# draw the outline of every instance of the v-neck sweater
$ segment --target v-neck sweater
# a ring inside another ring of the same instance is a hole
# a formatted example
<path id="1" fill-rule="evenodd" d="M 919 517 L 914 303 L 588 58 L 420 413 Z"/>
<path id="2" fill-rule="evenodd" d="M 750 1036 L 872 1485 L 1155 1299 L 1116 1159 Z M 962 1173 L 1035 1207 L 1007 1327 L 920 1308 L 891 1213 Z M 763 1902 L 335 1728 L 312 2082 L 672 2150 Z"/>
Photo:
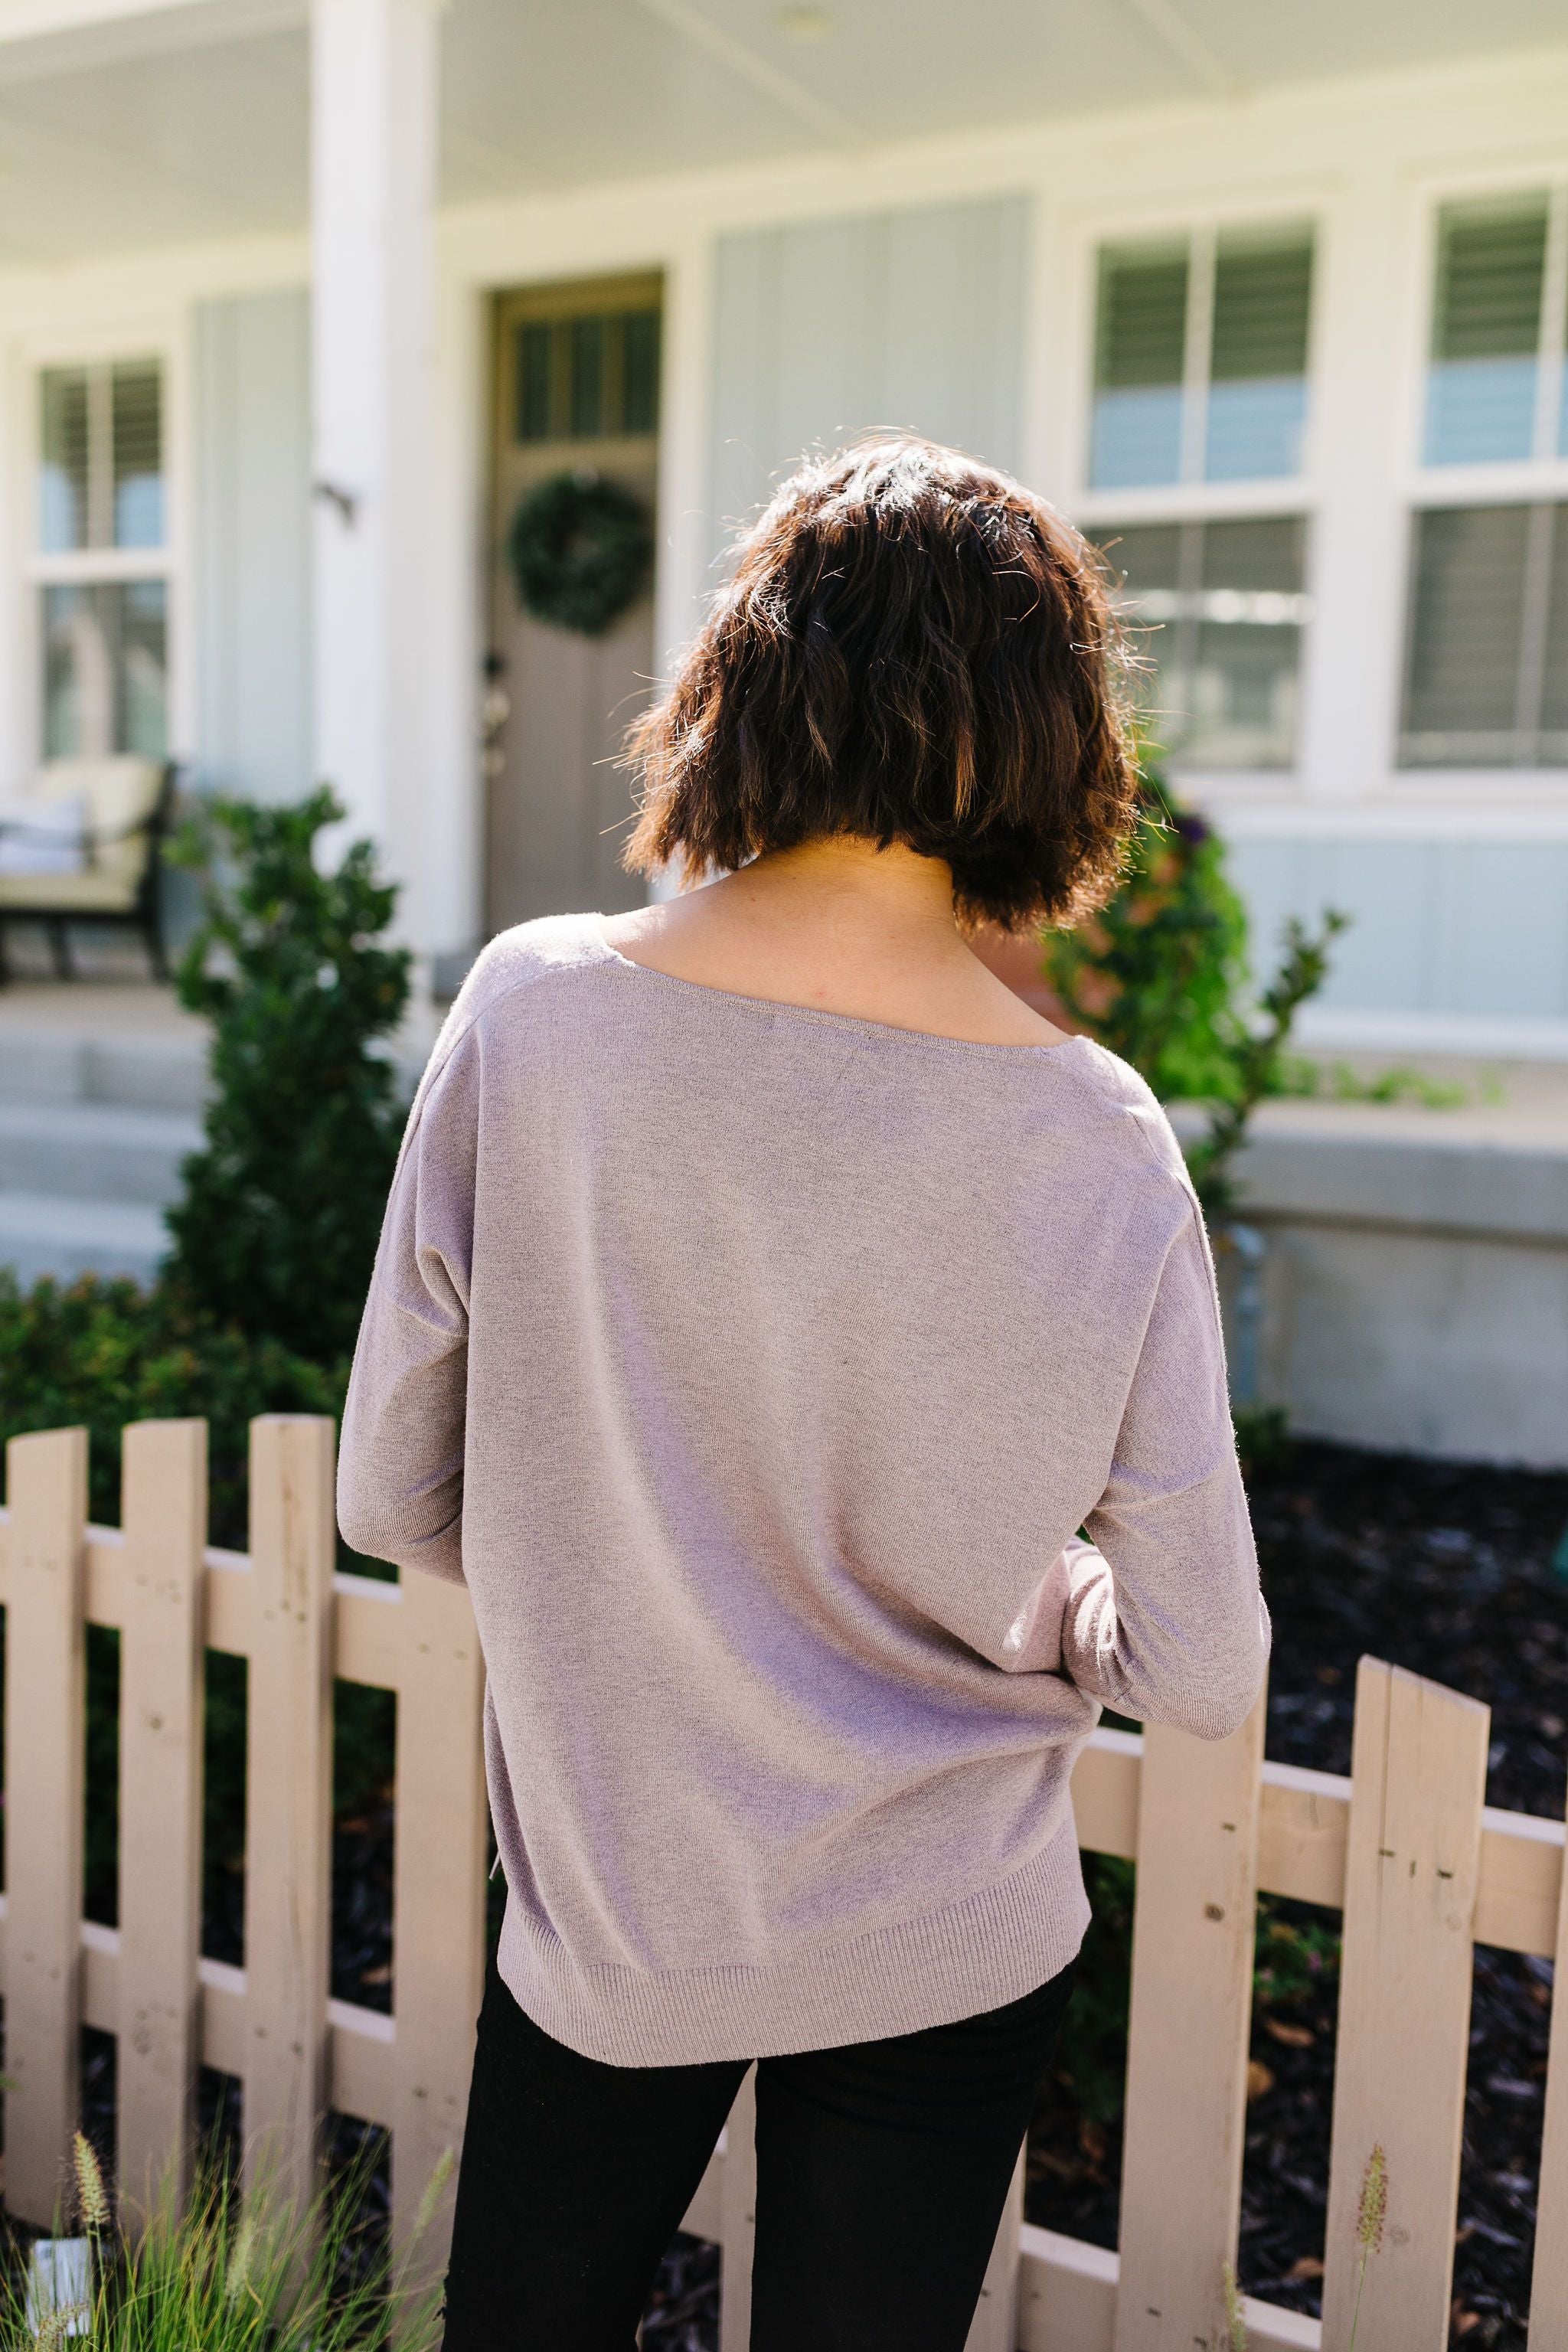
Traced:
<path id="1" fill-rule="evenodd" d="M 1199 1212 L 1170 1125 L 1142 1079 L 1088 1038 L 1043 1048 L 971 1043 L 688 982 L 626 960 L 591 915 L 530 922 L 482 954 L 445 1024 L 413 1103 L 359 1339 L 342 1432 L 339 1518 L 355 1549 L 467 1583 L 487 1665 L 484 1734 L 490 1805 L 508 1894 L 499 1966 L 513 1995 L 545 2031 L 586 2056 L 626 2066 L 759 2056 L 908 2032 L 1008 2003 L 1068 1964 L 1088 1923 L 1068 1780 L 1101 1706 L 1212 1739 L 1239 1727 L 1260 1689 L 1269 1637 L 1232 1433 L 1214 1272 Z"/>

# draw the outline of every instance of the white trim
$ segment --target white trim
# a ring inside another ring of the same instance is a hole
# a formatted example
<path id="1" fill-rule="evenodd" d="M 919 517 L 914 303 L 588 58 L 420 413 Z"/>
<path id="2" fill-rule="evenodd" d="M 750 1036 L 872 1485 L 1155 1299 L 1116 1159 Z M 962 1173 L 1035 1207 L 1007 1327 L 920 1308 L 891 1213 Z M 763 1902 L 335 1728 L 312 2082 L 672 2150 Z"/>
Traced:
<path id="1" fill-rule="evenodd" d="M 655 660 L 658 680 L 666 682 L 698 625 L 713 577 L 710 568 L 713 526 L 710 462 L 714 290 L 712 240 L 697 236 L 668 257 L 664 266 L 658 485 L 658 540 L 655 583 Z"/>
<path id="2" fill-rule="evenodd" d="M 7 0 L 0 15 L 0 44 L 8 44 L 179 10 L 206 8 L 210 0 Z"/>
<path id="3" fill-rule="evenodd" d="M 1309 1003 L 1297 1014 L 1292 1041 L 1309 1050 L 1469 1057 L 1485 1060 L 1524 1060 L 1547 1063 L 1568 1062 L 1568 1021 L 1492 1017 L 1444 1013 L 1409 1013 L 1343 1010 Z"/>
<path id="4" fill-rule="evenodd" d="M 1544 458 L 1422 468 L 1406 480 L 1405 497 L 1412 509 L 1526 504 L 1568 499 L 1568 457 Z"/>
<path id="5" fill-rule="evenodd" d="M 1211 483 L 1200 480 L 1116 489 L 1082 489 L 1070 496 L 1073 519 L 1083 526 L 1117 522 L 1138 525 L 1188 520 L 1222 520 L 1236 517 L 1310 515 L 1321 501 L 1322 487 L 1302 474 Z"/>
<path id="6" fill-rule="evenodd" d="M 1354 801 L 1310 796 L 1287 788 L 1270 793 L 1251 780 L 1179 777 L 1179 793 L 1206 814 L 1229 841 L 1273 838 L 1303 840 L 1568 844 L 1568 774 L 1555 795 L 1524 796 L 1520 792 L 1521 778 L 1563 772 L 1524 771 L 1515 768 L 1498 774 L 1422 779 L 1449 788 L 1446 794 L 1413 793 L 1403 799 L 1392 792 Z"/>
<path id="7" fill-rule="evenodd" d="M 1542 316 L 1538 341 L 1537 396 L 1531 446 L 1536 463 L 1548 463 L 1557 457 L 1562 425 L 1562 404 L 1565 389 L 1565 343 L 1568 340 L 1568 177 L 1550 187 L 1547 236 L 1543 254 Z"/>
<path id="8" fill-rule="evenodd" d="M 68 584 L 168 578 L 171 567 L 168 534 L 160 547 L 101 547 L 65 551 L 34 552 L 25 564 L 28 578 L 44 584 Z M 167 482 L 165 477 L 164 493 L 167 499 Z"/>
<path id="9" fill-rule="evenodd" d="M 1194 488 L 1204 484 L 1211 388 L 1218 235 L 1214 224 L 1205 224 L 1191 231 L 1187 238 L 1184 329 L 1182 370 L 1178 476 L 1181 482 Z"/>

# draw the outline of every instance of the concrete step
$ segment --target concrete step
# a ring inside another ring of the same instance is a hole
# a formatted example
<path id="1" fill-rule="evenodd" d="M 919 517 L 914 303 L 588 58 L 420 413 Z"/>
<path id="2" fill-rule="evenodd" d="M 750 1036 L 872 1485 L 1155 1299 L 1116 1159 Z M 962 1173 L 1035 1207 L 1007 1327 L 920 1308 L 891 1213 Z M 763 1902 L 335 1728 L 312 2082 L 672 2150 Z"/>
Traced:
<path id="1" fill-rule="evenodd" d="M 205 1041 L 186 1032 L 162 1034 L 75 1033 L 40 1024 L 37 1027 L 0 1027 L 0 1099 L 48 1103 L 92 1101 L 148 1109 L 189 1113 L 200 1109 L 206 1089 Z"/>
<path id="2" fill-rule="evenodd" d="M 160 1209 L 150 1204 L 0 1192 L 0 1265 L 12 1266 L 24 1287 L 47 1275 L 65 1282 L 85 1274 L 128 1276 L 149 1283 L 169 1244 Z"/>
<path id="3" fill-rule="evenodd" d="M 193 1115 L 93 1101 L 36 1102 L 0 1098 L 0 1202 L 9 1194 L 22 1194 L 66 1203 L 75 1201 L 159 1207 L 178 1193 L 180 1162 L 201 1143 L 201 1122 Z"/>

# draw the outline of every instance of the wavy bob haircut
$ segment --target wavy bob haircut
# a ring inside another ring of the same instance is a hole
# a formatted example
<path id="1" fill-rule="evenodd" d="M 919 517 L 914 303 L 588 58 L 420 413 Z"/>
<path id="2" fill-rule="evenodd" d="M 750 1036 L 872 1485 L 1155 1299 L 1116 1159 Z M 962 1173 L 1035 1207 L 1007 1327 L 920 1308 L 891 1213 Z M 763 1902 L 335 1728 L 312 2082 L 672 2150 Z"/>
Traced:
<path id="1" fill-rule="evenodd" d="M 851 835 L 905 846 L 949 864 L 959 921 L 1019 929 L 1080 919 L 1113 889 L 1136 810 L 1137 772 L 1125 696 L 1123 650 L 1097 551 L 1052 509 L 1005 476 L 943 446 L 902 436 L 871 438 L 796 471 L 739 545 L 737 565 L 668 693 L 633 725 L 625 757 L 639 782 L 640 817 L 624 856 L 633 872 L 676 866 L 689 879 L 822 836 Z"/>

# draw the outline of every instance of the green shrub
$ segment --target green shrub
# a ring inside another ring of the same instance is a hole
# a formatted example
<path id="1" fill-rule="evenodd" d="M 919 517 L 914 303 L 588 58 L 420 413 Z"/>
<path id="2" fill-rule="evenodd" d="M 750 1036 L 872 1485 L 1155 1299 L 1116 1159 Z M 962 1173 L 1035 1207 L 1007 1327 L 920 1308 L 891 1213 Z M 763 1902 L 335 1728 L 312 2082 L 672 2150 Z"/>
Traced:
<path id="1" fill-rule="evenodd" d="M 1223 844 L 1200 816 L 1175 804 L 1156 770 L 1145 773 L 1145 803 L 1120 890 L 1097 917 L 1076 929 L 1045 935 L 1043 974 L 1070 1018 L 1139 1070 L 1162 1101 L 1206 1105 L 1208 1130 L 1187 1152 L 1194 1181 L 1210 1215 L 1221 1216 L 1231 1205 L 1230 1169 L 1256 1103 L 1279 1087 L 1283 1056 L 1296 1012 L 1326 977 L 1329 947 L 1347 919 L 1328 911 L 1315 933 L 1293 920 L 1288 925 L 1281 966 L 1253 1004 L 1250 997 L 1247 911 L 1226 876 Z"/>
<path id="2" fill-rule="evenodd" d="M 180 839 L 178 859 L 205 871 L 205 919 L 181 962 L 176 981 L 183 1003 L 211 1020 L 213 1096 L 205 1118 L 205 1148 L 185 1162 L 184 1197 L 167 1216 L 174 1244 L 167 1279 L 194 1312 L 324 1365 L 353 1349 L 404 1120 L 393 1062 L 374 1045 L 396 1026 L 408 998 L 409 954 L 381 943 L 396 893 L 374 879 L 372 845 L 356 842 L 334 870 L 317 866 L 318 835 L 344 813 L 327 789 L 288 807 L 215 801 Z"/>
<path id="3" fill-rule="evenodd" d="M 1146 772 L 1144 809 L 1130 847 L 1122 886 L 1098 916 L 1075 929 L 1047 934 L 1045 976 L 1065 1009 L 1103 1044 L 1136 1067 L 1163 1102 L 1226 1099 L 1235 1087 L 1235 1060 L 1244 1034 L 1243 1005 L 1247 981 L 1247 926 L 1245 908 L 1226 877 L 1223 845 L 1199 816 L 1175 806 L 1157 772 Z"/>
<path id="4" fill-rule="evenodd" d="M 208 1420 L 212 1539 L 239 1549 L 245 1545 L 248 1423 L 258 1412 L 289 1412 L 342 1414 L 348 1361 L 315 1363 L 270 1338 L 255 1339 L 201 1312 L 176 1287 L 162 1283 L 147 1293 L 130 1280 L 85 1277 L 66 1286 L 46 1279 L 23 1291 L 11 1269 L 0 1269 L 0 1429 L 6 1434 L 82 1424 L 89 1433 L 89 1510 L 95 1520 L 119 1524 L 121 1427 L 138 1419 L 203 1416 Z"/>
<path id="5" fill-rule="evenodd" d="M 1058 2053 L 1057 2079 L 1080 2119 L 1101 2128 L 1115 2125 L 1123 2116 L 1136 1884 L 1136 1865 L 1121 1857 L 1086 1853 L 1081 1859 L 1092 1915 L 1085 1937 L 1068 2022 Z M 1305 1906 L 1260 1894 L 1257 1905 L 1252 1997 L 1255 2016 L 1291 2018 L 1334 1989 L 1341 1958 L 1340 1924 L 1318 1917 Z"/>

